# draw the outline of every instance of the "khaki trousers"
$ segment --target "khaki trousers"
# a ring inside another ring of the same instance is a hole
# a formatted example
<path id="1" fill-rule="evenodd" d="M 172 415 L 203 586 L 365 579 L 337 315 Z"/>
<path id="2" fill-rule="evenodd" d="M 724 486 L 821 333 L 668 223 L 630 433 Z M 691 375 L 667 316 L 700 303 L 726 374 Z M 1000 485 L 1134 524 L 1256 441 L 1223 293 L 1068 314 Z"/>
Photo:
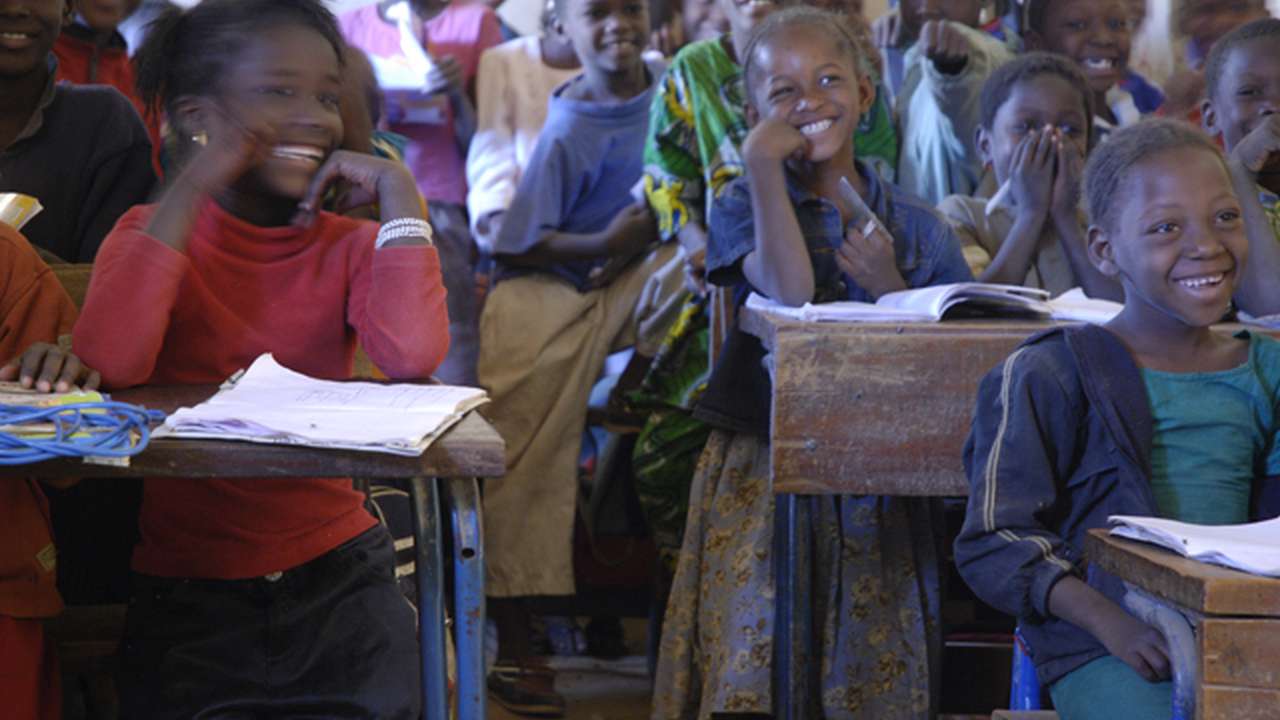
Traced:
<path id="1" fill-rule="evenodd" d="M 675 243 L 667 243 L 636 263 L 605 288 L 581 293 L 563 281 L 547 275 L 535 274 L 501 281 L 489 292 L 480 321 L 479 379 L 492 401 L 481 410 L 506 442 L 506 475 L 485 485 L 484 500 L 487 594 L 493 598 L 573 594 L 572 538 L 577 487 L 577 464 L 590 391 L 610 353 L 634 344 L 637 326 L 646 322 L 636 308 L 647 281 L 675 255 Z"/>

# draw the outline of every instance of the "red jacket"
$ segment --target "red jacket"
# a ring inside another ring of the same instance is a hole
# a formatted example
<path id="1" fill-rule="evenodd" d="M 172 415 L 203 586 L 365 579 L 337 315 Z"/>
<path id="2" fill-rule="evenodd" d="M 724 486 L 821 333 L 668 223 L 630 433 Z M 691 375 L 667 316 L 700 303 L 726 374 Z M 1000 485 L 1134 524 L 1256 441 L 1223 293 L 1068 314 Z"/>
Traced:
<path id="1" fill-rule="evenodd" d="M 391 378 L 427 377 L 435 370 L 448 349 L 448 322 L 438 256 L 433 246 L 373 249 L 377 225 L 322 212 L 310 228 L 261 228 L 235 218 L 207 199 L 184 252 L 174 250 L 144 232 L 155 205 L 138 206 L 126 214 L 102 245 L 74 339 L 74 352 L 102 374 L 104 387 L 116 388 L 142 384 L 218 384 L 264 352 L 272 352 L 283 365 L 313 376 L 334 379 L 350 377 L 357 339 L 374 363 Z M 375 524 L 349 480 L 200 480 L 148 479 L 145 484 L 140 543 L 132 562 L 137 571 L 158 576 L 229 579 L 254 577 L 295 567 L 327 552 Z"/>

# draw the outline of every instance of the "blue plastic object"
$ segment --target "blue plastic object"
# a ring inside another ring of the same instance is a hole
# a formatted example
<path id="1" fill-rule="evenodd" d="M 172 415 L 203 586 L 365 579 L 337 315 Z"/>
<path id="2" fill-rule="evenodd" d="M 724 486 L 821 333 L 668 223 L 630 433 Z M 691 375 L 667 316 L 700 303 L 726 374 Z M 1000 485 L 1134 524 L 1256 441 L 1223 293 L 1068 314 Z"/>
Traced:
<path id="1" fill-rule="evenodd" d="M 1041 690 L 1034 665 L 1026 651 L 1025 642 L 1018 627 L 1014 634 L 1010 697 L 1009 706 L 1011 710 L 1041 710 Z"/>

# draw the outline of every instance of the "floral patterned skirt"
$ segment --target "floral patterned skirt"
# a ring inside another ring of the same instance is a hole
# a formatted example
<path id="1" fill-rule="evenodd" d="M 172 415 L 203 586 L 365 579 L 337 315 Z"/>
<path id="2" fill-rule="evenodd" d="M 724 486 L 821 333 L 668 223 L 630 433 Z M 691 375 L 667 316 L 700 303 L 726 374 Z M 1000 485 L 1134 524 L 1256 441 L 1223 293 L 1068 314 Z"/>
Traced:
<path id="1" fill-rule="evenodd" d="M 704 719 L 717 712 L 773 714 L 772 669 L 775 599 L 773 548 L 774 500 L 769 479 L 769 443 L 760 437 L 714 430 L 699 461 L 690 494 L 687 525 L 664 624 L 654 694 L 653 720 Z M 820 700 L 825 718 L 930 718 L 936 688 L 930 688 L 930 668 L 936 666 L 940 649 L 937 545 L 933 535 L 933 504 L 928 500 L 871 496 L 818 497 L 813 504 L 813 618 L 820 640 Z"/>

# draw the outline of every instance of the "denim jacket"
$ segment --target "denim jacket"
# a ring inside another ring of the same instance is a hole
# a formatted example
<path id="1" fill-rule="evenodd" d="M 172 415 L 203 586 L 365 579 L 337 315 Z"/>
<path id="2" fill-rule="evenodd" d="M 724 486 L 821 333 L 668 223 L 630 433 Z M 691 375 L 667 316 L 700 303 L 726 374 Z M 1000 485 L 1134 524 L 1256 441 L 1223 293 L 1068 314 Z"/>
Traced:
<path id="1" fill-rule="evenodd" d="M 983 379 L 963 459 L 970 486 L 965 522 L 954 546 L 959 573 L 980 598 L 997 608 L 1017 617 L 1041 682 L 1047 685 L 1089 661 L 1108 654 L 1102 644 L 1081 628 L 1049 614 L 1048 597 L 1056 582 L 1069 574 L 1078 576 L 1119 605 L 1125 592 L 1118 578 L 1086 565 L 1081 551 L 1088 529 L 1106 527 L 1109 514 L 1156 515 L 1156 506 L 1149 482 L 1153 422 L 1142 378 L 1126 347 L 1107 329 L 1090 326 L 1051 329 L 1029 339 Z"/>
<path id="2" fill-rule="evenodd" d="M 866 205 L 884 222 L 894 240 L 896 263 L 907 285 L 911 288 L 973 280 L 955 234 L 932 207 L 898 189 L 859 161 L 856 168 L 867 185 Z M 769 427 L 771 383 L 762 365 L 765 353 L 758 339 L 744 333 L 735 325 L 730 331 L 707 388 L 696 409 L 696 416 L 721 429 L 767 435 Z M 804 189 L 795 178 L 787 174 L 787 191 L 810 255 L 815 277 L 815 302 L 842 300 L 874 301 L 873 297 L 841 272 L 835 260 L 835 249 L 844 241 L 845 229 L 836 205 Z M 755 247 L 756 238 L 749 178 L 739 177 L 723 188 L 712 204 L 707 252 L 707 276 L 713 284 L 735 287 L 738 304 L 744 303 L 750 289 L 742 270 L 742 261 Z"/>

